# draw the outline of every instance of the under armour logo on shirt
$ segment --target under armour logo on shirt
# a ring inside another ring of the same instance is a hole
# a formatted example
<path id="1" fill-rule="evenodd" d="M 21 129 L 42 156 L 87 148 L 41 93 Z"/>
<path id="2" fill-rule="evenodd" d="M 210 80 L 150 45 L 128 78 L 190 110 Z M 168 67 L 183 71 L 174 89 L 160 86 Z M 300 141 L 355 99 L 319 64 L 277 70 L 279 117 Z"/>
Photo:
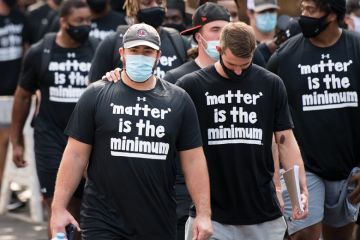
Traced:
<path id="1" fill-rule="evenodd" d="M 71 53 L 67 53 L 67 57 L 70 58 L 75 58 L 76 56 L 74 52 L 69 52 Z"/>
<path id="2" fill-rule="evenodd" d="M 323 59 L 327 58 L 328 60 L 330 58 L 330 54 L 321 54 L 321 58 Z"/>
<path id="3" fill-rule="evenodd" d="M 141 101 L 145 102 L 146 101 L 146 97 L 137 97 L 137 101 Z"/>

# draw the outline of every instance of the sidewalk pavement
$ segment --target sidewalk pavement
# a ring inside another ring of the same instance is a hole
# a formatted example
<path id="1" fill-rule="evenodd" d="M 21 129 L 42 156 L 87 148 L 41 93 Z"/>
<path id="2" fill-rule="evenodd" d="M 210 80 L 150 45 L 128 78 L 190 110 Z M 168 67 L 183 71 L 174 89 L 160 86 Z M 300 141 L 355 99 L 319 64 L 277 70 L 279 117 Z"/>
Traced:
<path id="1" fill-rule="evenodd" d="M 16 213 L 8 213 L 5 215 L 0 215 L 0 240 L 47 240 L 47 225 L 45 222 L 41 223 L 31 223 L 28 216 L 29 214 L 28 208 L 18 210 Z"/>

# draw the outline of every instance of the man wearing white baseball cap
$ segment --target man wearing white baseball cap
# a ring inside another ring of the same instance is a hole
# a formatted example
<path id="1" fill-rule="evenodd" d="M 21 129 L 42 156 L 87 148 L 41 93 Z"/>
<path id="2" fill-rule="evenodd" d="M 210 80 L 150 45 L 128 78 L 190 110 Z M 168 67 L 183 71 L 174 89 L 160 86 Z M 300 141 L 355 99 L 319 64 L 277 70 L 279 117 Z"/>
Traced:
<path id="1" fill-rule="evenodd" d="M 247 12 L 250 22 L 250 24 L 254 30 L 257 42 L 264 42 L 273 40 L 275 36 L 275 30 L 277 22 L 277 15 L 279 8 L 277 0 L 248 0 L 247 5 L 248 10 Z"/>
<path id="2" fill-rule="evenodd" d="M 99 81 L 91 84 L 81 97 L 65 131 L 69 138 L 62 160 L 57 178 L 51 223 L 52 233 L 63 232 L 66 225 L 71 223 L 80 228 L 78 224 L 66 209 L 70 197 L 87 166 L 88 177 L 84 192 L 80 224 L 83 239 L 166 240 L 176 238 L 176 206 L 174 188 L 176 169 L 175 157 L 178 150 L 186 182 L 198 213 L 193 231 L 195 240 L 207 240 L 212 233 L 209 188 L 209 180 L 206 162 L 204 155 L 196 111 L 193 102 L 185 91 L 154 76 L 153 71 L 159 61 L 160 53 L 160 37 L 154 28 L 145 24 L 135 24 L 128 29 L 123 38 L 123 48 L 119 49 L 124 68 L 119 82 Z"/>

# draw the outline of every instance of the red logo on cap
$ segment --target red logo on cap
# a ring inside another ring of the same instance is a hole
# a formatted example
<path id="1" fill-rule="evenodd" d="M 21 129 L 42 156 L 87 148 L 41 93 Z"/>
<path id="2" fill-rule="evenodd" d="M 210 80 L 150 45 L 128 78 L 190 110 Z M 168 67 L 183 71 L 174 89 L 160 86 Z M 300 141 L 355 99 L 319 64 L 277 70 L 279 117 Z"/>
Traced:
<path id="1" fill-rule="evenodd" d="M 147 32 L 143 29 L 139 29 L 141 30 L 138 30 L 138 37 L 146 37 L 147 36 Z"/>
<path id="2" fill-rule="evenodd" d="M 201 21 L 204 22 L 208 19 L 205 17 L 201 17 Z"/>

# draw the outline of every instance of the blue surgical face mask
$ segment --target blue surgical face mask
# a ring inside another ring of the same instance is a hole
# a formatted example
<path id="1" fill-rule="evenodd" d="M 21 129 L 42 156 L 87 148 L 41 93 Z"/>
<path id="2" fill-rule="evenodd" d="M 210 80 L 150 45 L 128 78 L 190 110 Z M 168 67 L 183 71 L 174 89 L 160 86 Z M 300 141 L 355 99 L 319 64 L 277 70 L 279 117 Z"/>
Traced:
<path id="1" fill-rule="evenodd" d="M 140 83 L 145 82 L 146 80 L 150 78 L 153 73 L 156 58 L 142 55 L 125 55 L 125 71 L 128 76 L 132 81 Z"/>
<path id="2" fill-rule="evenodd" d="M 219 40 L 215 40 L 213 41 L 207 41 L 207 45 L 206 52 L 210 58 L 211 57 L 213 60 L 218 61 L 219 59 L 219 55 L 220 57 L 218 50 L 217 52 L 216 46 L 219 46 L 220 44 Z"/>
<path id="3" fill-rule="evenodd" d="M 261 13 L 256 16 L 256 26 L 260 32 L 266 33 L 269 32 L 273 31 L 275 29 L 277 22 L 277 13 L 271 12 L 263 12 L 265 13 Z"/>

